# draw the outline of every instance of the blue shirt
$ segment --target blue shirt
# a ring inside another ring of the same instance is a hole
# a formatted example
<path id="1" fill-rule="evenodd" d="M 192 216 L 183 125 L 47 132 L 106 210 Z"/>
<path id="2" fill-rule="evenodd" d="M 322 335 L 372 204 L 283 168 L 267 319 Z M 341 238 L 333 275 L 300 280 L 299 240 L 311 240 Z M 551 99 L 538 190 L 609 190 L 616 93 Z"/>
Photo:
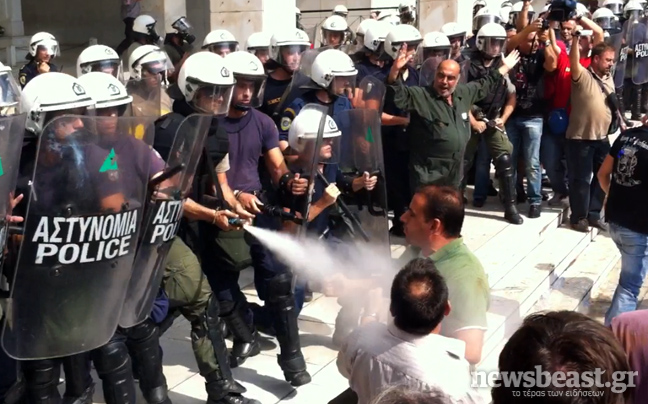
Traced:
<path id="1" fill-rule="evenodd" d="M 258 167 L 259 158 L 269 150 L 280 147 L 277 129 L 271 118 L 257 110 L 251 109 L 241 118 L 236 119 L 227 117 L 219 119 L 221 126 L 227 133 L 229 137 L 229 154 L 230 170 L 226 171 L 229 185 L 232 189 L 247 192 L 262 190 Z"/>
<path id="2" fill-rule="evenodd" d="M 366 58 L 355 65 L 358 72 L 356 80 L 359 85 L 366 76 L 372 76 L 383 82 L 385 81 L 389 72 L 378 66 L 372 63 Z"/>
<path id="3" fill-rule="evenodd" d="M 42 74 L 38 72 L 36 61 L 32 60 L 26 64 L 21 67 L 19 71 L 19 81 L 22 88 L 24 88 L 26 84 L 30 81 L 35 77 L 40 74 Z M 58 67 L 51 63 L 48 63 L 50 68 L 50 72 L 58 72 Z"/>
<path id="4" fill-rule="evenodd" d="M 279 132 L 279 140 L 288 141 L 288 134 L 292 121 L 306 104 L 312 103 L 327 106 L 329 110 L 328 114 L 337 122 L 336 116 L 341 112 L 352 109 L 351 101 L 346 96 L 337 96 L 333 102 L 328 104 L 322 102 L 317 98 L 315 94 L 317 90 L 310 90 L 294 100 L 282 113 L 281 118 Z"/>
<path id="5" fill-rule="evenodd" d="M 329 216 L 334 204 L 325 209 L 308 224 L 307 228 L 309 233 L 319 236 L 324 233 L 329 225 Z M 339 187 L 344 180 L 343 174 L 339 168 L 338 164 L 325 164 L 323 168 L 323 175 L 329 183 L 337 183 Z M 317 176 L 315 179 L 313 195 L 311 201 L 311 205 L 317 202 L 324 194 L 327 185 Z M 306 199 L 304 196 L 295 198 L 294 210 L 304 214 Z"/>

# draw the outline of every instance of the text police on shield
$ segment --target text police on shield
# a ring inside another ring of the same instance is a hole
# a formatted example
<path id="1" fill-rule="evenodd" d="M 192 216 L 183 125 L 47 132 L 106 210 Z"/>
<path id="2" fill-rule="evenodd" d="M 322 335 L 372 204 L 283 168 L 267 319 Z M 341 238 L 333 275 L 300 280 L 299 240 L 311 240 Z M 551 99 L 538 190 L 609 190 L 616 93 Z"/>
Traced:
<path id="1" fill-rule="evenodd" d="M 41 217 L 30 241 L 35 244 L 35 251 L 34 264 L 38 265 L 71 264 L 96 262 L 113 259 L 129 254 L 131 250 L 132 237 L 137 233 L 137 210 L 113 214 L 83 217 Z"/>

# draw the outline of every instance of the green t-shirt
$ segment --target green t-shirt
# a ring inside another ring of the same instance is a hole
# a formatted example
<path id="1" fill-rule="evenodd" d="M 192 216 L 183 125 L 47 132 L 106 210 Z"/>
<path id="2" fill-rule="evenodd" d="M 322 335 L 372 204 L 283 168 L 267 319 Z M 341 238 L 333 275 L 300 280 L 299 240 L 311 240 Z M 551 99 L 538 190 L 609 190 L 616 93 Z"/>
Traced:
<path id="1" fill-rule="evenodd" d="M 457 331 L 467 329 L 487 329 L 487 314 L 490 298 L 490 290 L 487 276 L 483 267 L 476 256 L 472 253 L 464 243 L 462 238 L 458 238 L 443 247 L 429 257 L 435 264 L 437 269 L 445 280 L 448 288 L 451 307 L 451 313 L 442 321 L 441 334 L 445 336 L 452 336 Z"/>

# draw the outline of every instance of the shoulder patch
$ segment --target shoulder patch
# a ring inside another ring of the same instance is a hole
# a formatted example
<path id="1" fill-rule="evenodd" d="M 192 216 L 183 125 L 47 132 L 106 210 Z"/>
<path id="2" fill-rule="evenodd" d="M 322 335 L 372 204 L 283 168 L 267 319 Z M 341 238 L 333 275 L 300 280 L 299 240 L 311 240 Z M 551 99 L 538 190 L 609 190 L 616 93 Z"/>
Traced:
<path id="1" fill-rule="evenodd" d="M 20 74 L 19 79 L 20 84 L 24 86 L 26 83 L 26 74 L 22 73 L 24 74 Z"/>
<path id="2" fill-rule="evenodd" d="M 283 117 L 281 120 L 280 125 L 280 129 L 283 131 L 288 131 L 290 128 L 292 121 L 289 117 Z"/>
<path id="3" fill-rule="evenodd" d="M 292 115 L 292 117 L 295 117 L 297 115 L 294 110 L 295 109 L 290 108 L 286 108 L 284 112 L 285 115 L 287 113 Z"/>

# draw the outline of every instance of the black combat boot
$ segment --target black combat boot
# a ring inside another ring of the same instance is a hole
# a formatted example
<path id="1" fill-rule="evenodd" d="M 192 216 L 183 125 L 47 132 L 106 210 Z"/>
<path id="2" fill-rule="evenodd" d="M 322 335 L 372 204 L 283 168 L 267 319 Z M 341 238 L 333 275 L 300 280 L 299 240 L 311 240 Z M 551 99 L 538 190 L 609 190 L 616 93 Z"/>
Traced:
<path id="1" fill-rule="evenodd" d="M 260 354 L 259 334 L 253 325 L 248 324 L 243 317 L 243 309 L 245 303 L 234 304 L 230 302 L 220 302 L 221 306 L 221 312 L 227 313 L 220 318 L 227 324 L 227 329 L 231 332 L 233 339 L 233 345 L 230 357 L 230 367 L 235 368 L 243 364 L 248 358 Z"/>
<path id="2" fill-rule="evenodd" d="M 90 374 L 90 355 L 88 352 L 67 357 L 63 359 L 63 367 L 65 375 L 66 388 L 63 400 L 63 404 L 91 404 L 94 392 L 94 383 Z"/>
<path id="3" fill-rule="evenodd" d="M 146 321 L 128 329 L 122 331 L 127 337 L 126 343 L 131 356 L 139 378 L 140 389 L 145 399 L 148 404 L 170 404 L 171 401 L 168 396 L 168 389 L 162 366 L 162 355 L 159 343 L 159 330 L 156 324 L 152 320 L 148 319 Z"/>
<path id="4" fill-rule="evenodd" d="M 276 337 L 279 343 L 281 352 L 278 356 L 278 362 L 284 373 L 285 380 L 295 387 L 310 383 L 311 377 L 306 368 L 306 364 L 301 350 L 299 336 L 297 316 L 294 295 L 292 289 L 292 276 L 287 273 L 283 273 L 276 276 L 268 282 L 268 297 L 267 304 L 272 316 L 276 333 Z"/>
<path id="5" fill-rule="evenodd" d="M 246 398 L 242 395 L 246 392 L 245 388 L 234 380 L 229 363 L 228 353 L 223 334 L 221 325 L 222 321 L 219 316 L 218 301 L 212 295 L 205 313 L 204 327 L 207 331 L 207 335 L 212 345 L 218 368 L 206 376 L 206 389 L 208 396 L 207 404 L 260 404 L 258 401 Z"/>
<path id="6" fill-rule="evenodd" d="M 500 187 L 499 191 L 501 200 L 504 205 L 505 211 L 505 218 L 509 223 L 519 225 L 523 223 L 523 220 L 517 209 L 516 204 L 517 200 L 516 195 L 516 188 L 514 180 L 513 169 L 510 156 L 509 154 L 505 154 L 495 159 L 495 166 Z"/>

